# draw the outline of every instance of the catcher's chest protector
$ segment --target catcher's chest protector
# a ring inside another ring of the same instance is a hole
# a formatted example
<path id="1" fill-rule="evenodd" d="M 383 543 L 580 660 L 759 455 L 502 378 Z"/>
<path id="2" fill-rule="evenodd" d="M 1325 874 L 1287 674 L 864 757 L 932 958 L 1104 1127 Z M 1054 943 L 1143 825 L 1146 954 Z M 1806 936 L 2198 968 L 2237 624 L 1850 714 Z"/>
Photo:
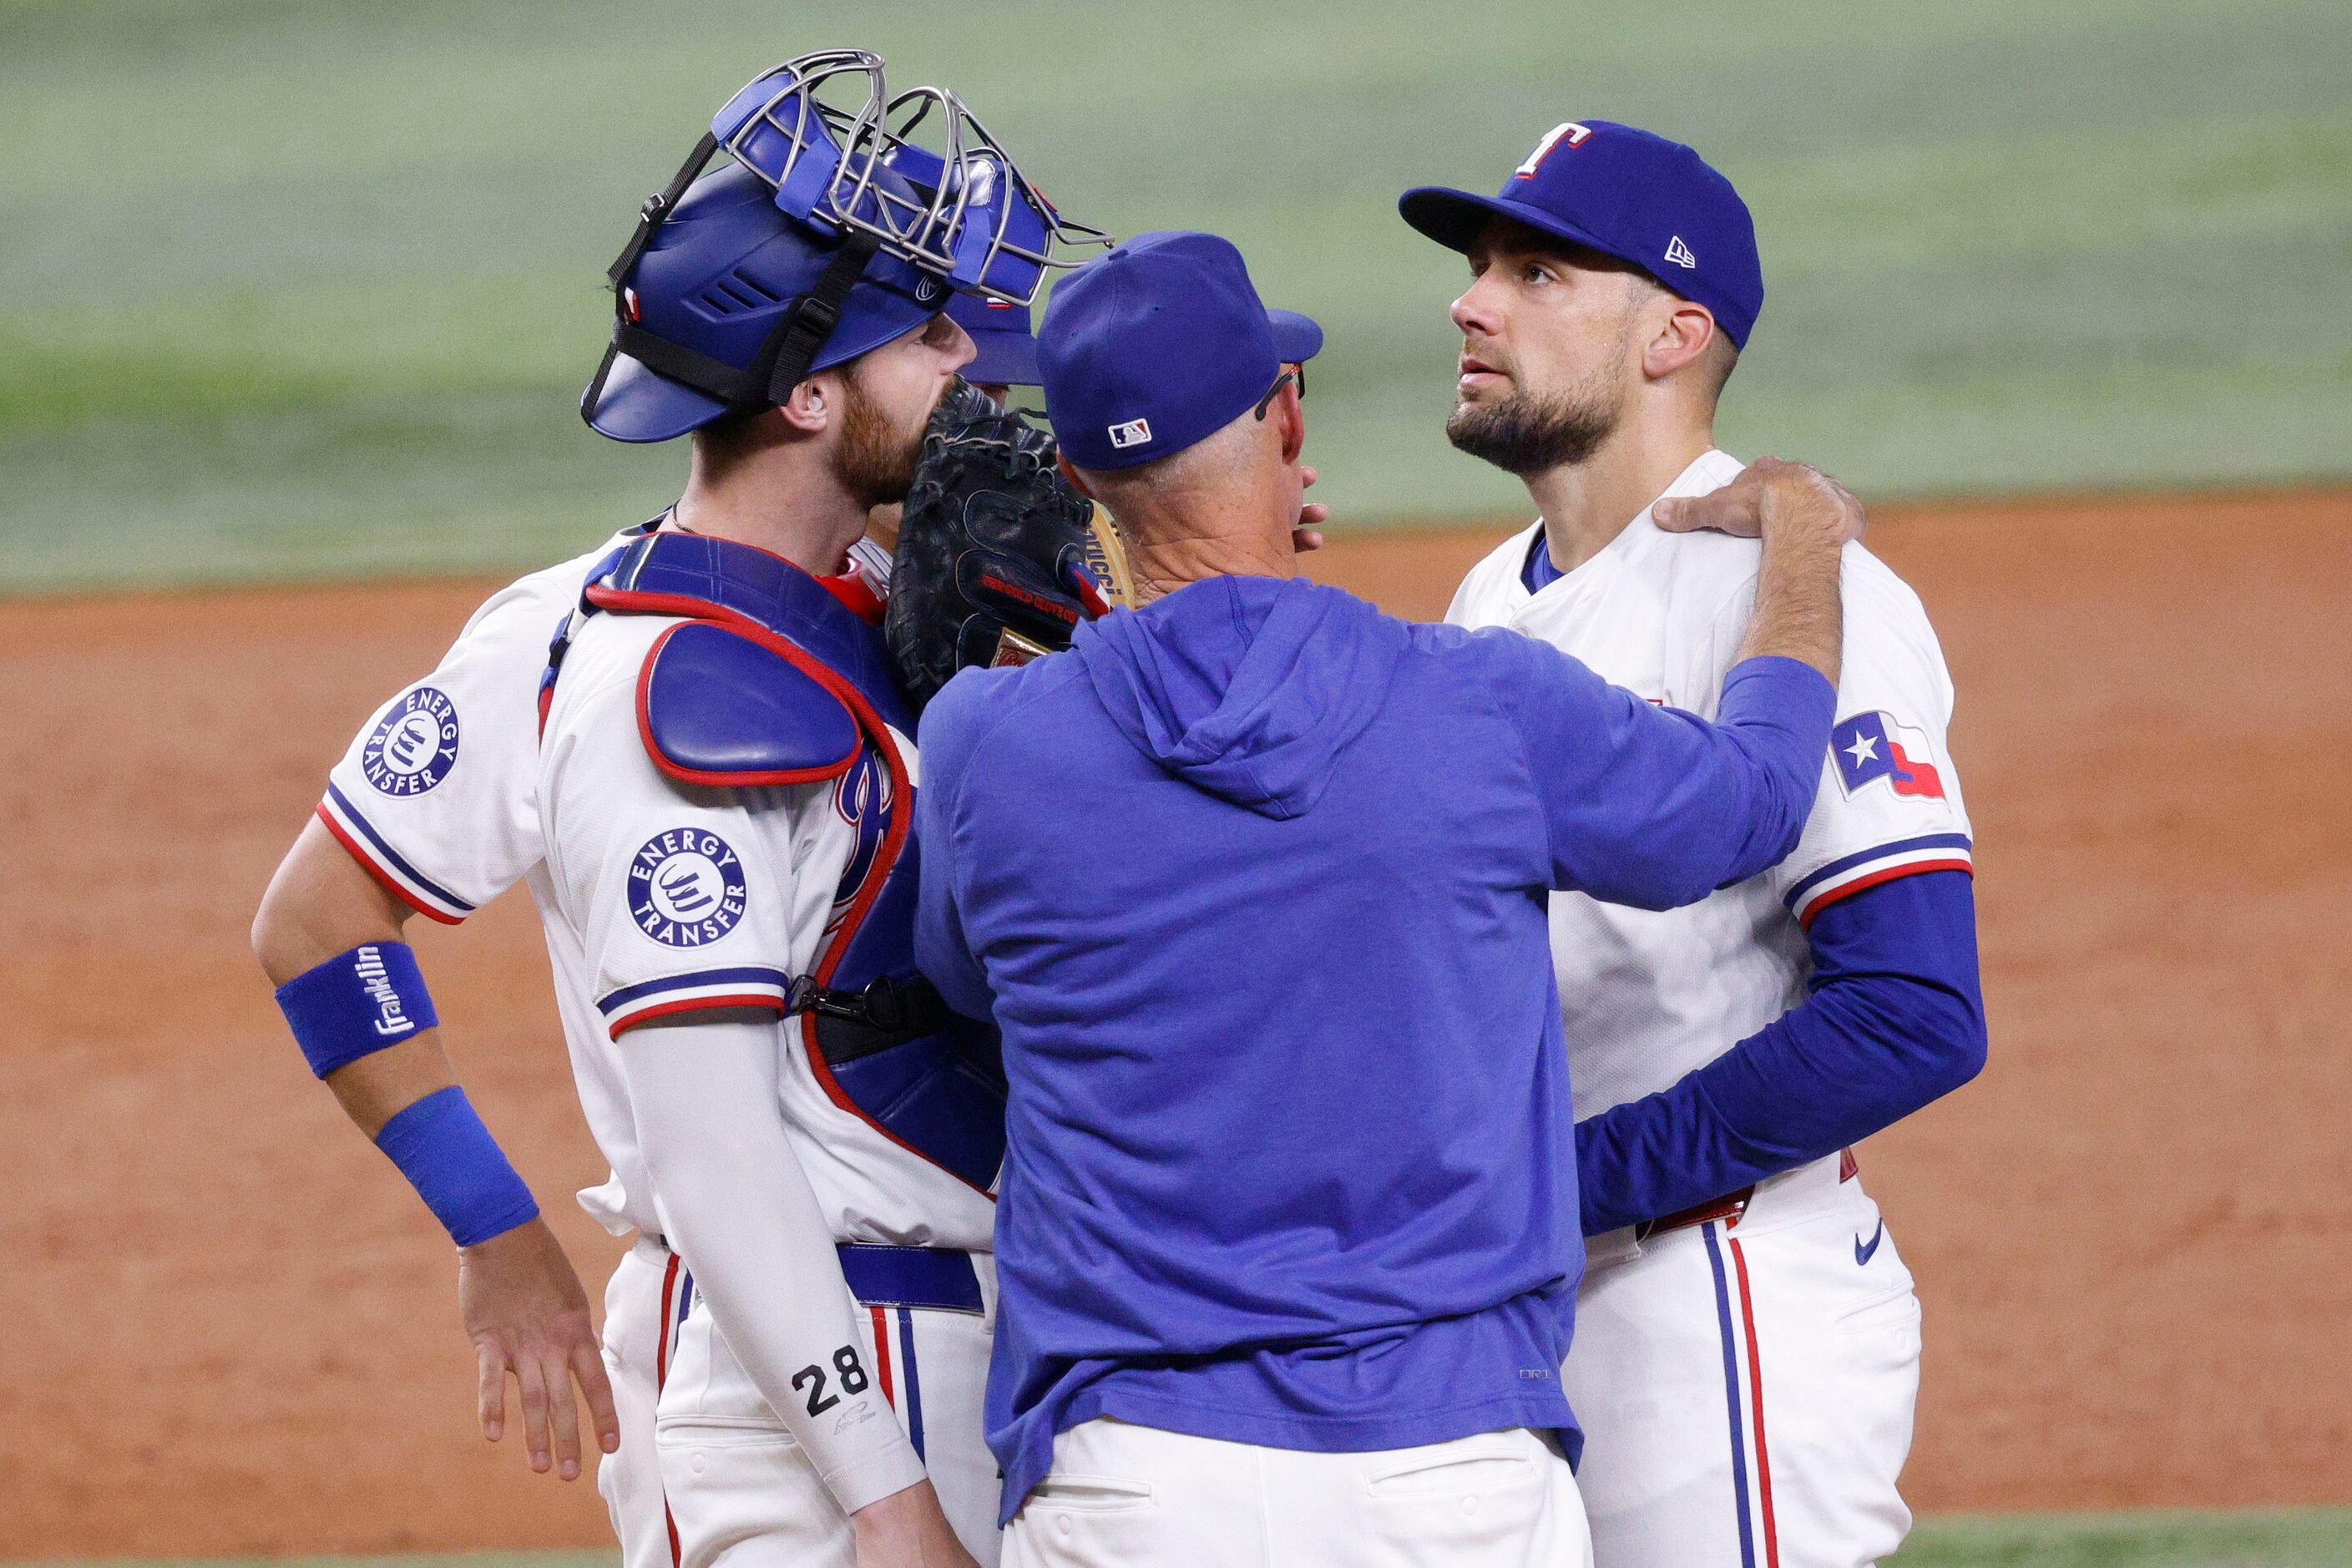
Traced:
<path id="1" fill-rule="evenodd" d="M 541 692 L 542 722 L 568 644 L 586 617 L 600 613 L 683 616 L 649 650 L 639 683 L 640 733 L 657 767 L 680 782 L 729 788 L 832 783 L 835 805 L 858 837 L 838 883 L 824 940 L 810 972 L 795 978 L 787 1016 L 826 1095 L 902 1145 L 983 1192 L 992 1191 L 1003 1158 L 1005 1089 L 994 1029 L 955 1016 L 915 969 L 912 943 L 918 871 L 911 781 L 897 734 L 914 730 L 881 635 L 800 568 L 756 548 L 694 534 L 652 533 L 599 566 L 554 643 Z"/>

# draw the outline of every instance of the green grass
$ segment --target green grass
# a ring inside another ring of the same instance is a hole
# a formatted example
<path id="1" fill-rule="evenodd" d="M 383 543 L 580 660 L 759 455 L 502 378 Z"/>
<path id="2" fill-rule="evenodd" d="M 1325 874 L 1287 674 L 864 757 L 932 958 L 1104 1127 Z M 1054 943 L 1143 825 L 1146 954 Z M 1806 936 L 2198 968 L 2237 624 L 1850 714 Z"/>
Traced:
<path id="1" fill-rule="evenodd" d="M 2033 1515 L 1957 1518 L 1922 1521 L 1891 1568 L 2328 1568 L 2352 1560 L 2352 1508 L 2288 1510 L 2168 1511 L 2102 1515 Z M 204 1562 L 205 1568 L 614 1568 L 616 1552 L 572 1551 L 299 1558 L 159 1559 L 72 1564 L 72 1568 L 178 1568 L 182 1563 Z"/>
<path id="2" fill-rule="evenodd" d="M 1966 1517 L 1923 1521 L 1889 1568 L 2321 1568 L 2352 1562 L 2352 1508 L 2296 1510 L 2195 1511 L 2161 1510 L 2122 1514 Z"/>
<path id="3" fill-rule="evenodd" d="M 793 24 L 809 10 L 733 0 L 651 10 L 632 0 L 354 6 L 339 0 L 0 0 L 0 588 L 505 568 L 552 558 L 661 503 L 677 481 L 676 448 L 625 449 L 586 434 L 573 408 L 608 321 L 601 269 L 712 106 L 760 66 L 817 43 L 865 42 L 889 55 L 895 80 L 942 79 L 962 90 L 1068 211 L 1118 230 L 1204 226 L 1241 243 L 1268 300 L 1317 312 L 1331 333 L 1312 381 L 1310 454 L 1347 522 L 1500 514 L 1520 504 L 1513 482 L 1449 451 L 1442 437 L 1460 262 L 1396 220 L 1396 192 L 1426 179 L 1487 186 L 1561 117 L 1628 119 L 1691 140 L 1735 178 L 1759 216 L 1769 305 L 1725 405 L 1727 444 L 1815 457 L 1877 494 L 2296 480 L 2352 475 L 2352 10 L 2336 0 L 1664 0 L 1637 7 L 1526 0 L 1389 0 L 1334 9 L 1245 1 L 1010 0 L 986 7 L 933 0 L 861 7 L 854 37 Z"/>

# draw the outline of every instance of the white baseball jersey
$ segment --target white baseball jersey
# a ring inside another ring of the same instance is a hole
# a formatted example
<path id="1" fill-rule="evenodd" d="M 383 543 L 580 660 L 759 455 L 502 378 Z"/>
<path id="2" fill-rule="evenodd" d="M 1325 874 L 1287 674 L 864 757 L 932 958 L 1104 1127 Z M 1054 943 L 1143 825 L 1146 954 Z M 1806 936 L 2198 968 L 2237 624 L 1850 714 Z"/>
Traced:
<path id="1" fill-rule="evenodd" d="M 574 1040 L 575 1056 L 607 1060 L 635 1026 L 695 1009 L 764 1008 L 782 1015 L 793 978 L 809 971 L 840 911 L 835 896 L 860 842 L 857 803 L 843 792 L 881 787 L 868 766 L 821 784 L 742 788 L 682 784 L 656 768 L 640 734 L 636 684 L 648 650 L 675 618 L 604 614 L 583 623 L 567 653 L 540 744 L 540 801 L 551 897 L 542 905 L 551 935 L 581 956 L 566 1003 L 566 1026 L 588 1018 L 593 1041 Z M 794 1031 L 777 1026 L 780 1109 L 795 1153 L 838 1240 L 986 1251 L 992 1243 L 993 1201 L 890 1139 L 824 1093 Z M 913 776 L 918 758 L 911 739 L 894 736 Z"/>
<path id="2" fill-rule="evenodd" d="M 333 769 L 318 814 L 336 837 L 380 883 L 415 910 L 441 923 L 457 924 L 520 880 L 528 879 L 544 925 L 559 1009 L 588 1124 L 614 1173 L 607 1183 L 579 1194 L 583 1205 L 614 1234 L 655 1228 L 649 1204 L 631 1204 L 628 1188 L 645 1189 L 625 1092 L 593 1011 L 584 1003 L 583 960 L 576 937 L 551 917 L 539 805 L 538 689 L 551 640 L 597 562 L 637 534 L 633 529 L 579 556 L 528 574 L 494 595 L 473 614 L 435 670 L 380 707 Z"/>
<path id="3" fill-rule="evenodd" d="M 1777 868 L 1686 908 L 1655 913 L 1601 904 L 1578 893 L 1552 896 L 1552 946 L 1580 1120 L 1666 1088 L 1802 1002 L 1811 959 L 1801 927 L 1829 902 L 1898 875 L 1970 865 L 1969 826 L 1945 740 L 1954 696 L 1939 647 L 1916 594 L 1858 542 L 1843 554 L 1844 645 L 1835 730 L 1816 802 L 1797 849 Z M 1506 626 L 1559 647 L 1609 680 L 1656 702 L 1714 718 L 1721 686 L 1751 619 L 1760 544 L 1713 532 L 1677 534 L 1658 530 L 1646 509 L 1595 556 L 1531 595 L 1521 572 L 1542 536 L 1541 521 L 1501 545 L 1465 577 L 1446 619 L 1467 627 Z M 1744 466 L 1717 449 L 1697 458 L 1664 493 L 1702 495 L 1732 480 Z"/>

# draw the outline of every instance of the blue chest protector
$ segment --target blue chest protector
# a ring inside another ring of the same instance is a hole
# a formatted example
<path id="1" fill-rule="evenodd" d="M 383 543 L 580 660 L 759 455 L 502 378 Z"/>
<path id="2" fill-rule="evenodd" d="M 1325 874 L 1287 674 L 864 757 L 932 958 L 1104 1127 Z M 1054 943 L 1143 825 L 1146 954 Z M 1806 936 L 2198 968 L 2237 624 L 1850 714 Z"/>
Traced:
<path id="1" fill-rule="evenodd" d="M 823 944 L 809 972 L 795 978 L 787 1015 L 827 1097 L 909 1150 L 984 1193 L 992 1190 L 1003 1159 L 1005 1089 L 995 1030 L 954 1014 L 916 969 L 911 944 L 919 867 L 910 777 L 897 738 L 914 730 L 880 634 L 803 570 L 756 548 L 699 535 L 652 532 L 596 566 L 576 611 L 555 638 L 541 694 L 542 719 L 572 635 L 594 613 L 681 616 L 649 650 L 638 686 L 640 735 L 657 767 L 679 782 L 721 788 L 832 783 L 835 807 L 856 830 L 856 846 L 841 875 Z"/>

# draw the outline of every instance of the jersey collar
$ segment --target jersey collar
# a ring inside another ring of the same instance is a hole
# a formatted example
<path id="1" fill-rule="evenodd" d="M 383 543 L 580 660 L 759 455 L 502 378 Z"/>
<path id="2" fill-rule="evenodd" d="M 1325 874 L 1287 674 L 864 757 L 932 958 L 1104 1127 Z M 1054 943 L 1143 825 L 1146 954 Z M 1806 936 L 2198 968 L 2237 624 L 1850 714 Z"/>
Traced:
<path id="1" fill-rule="evenodd" d="M 1600 551 L 1570 571 L 1560 573 L 1549 563 L 1548 536 L 1541 517 L 1537 520 L 1513 575 L 1523 595 L 1530 598 L 1555 587 L 1596 574 L 1594 570 L 1602 561 L 1633 552 L 1643 541 L 1656 531 L 1652 515 L 1656 500 L 1694 497 L 1712 492 L 1733 480 L 1746 465 L 1718 448 L 1711 447 L 1691 462 L 1650 505 L 1645 507 Z M 1533 565 L 1538 550 L 1547 552 L 1541 565 Z M 1528 586 L 1531 574 L 1540 585 L 1531 591 Z"/>

